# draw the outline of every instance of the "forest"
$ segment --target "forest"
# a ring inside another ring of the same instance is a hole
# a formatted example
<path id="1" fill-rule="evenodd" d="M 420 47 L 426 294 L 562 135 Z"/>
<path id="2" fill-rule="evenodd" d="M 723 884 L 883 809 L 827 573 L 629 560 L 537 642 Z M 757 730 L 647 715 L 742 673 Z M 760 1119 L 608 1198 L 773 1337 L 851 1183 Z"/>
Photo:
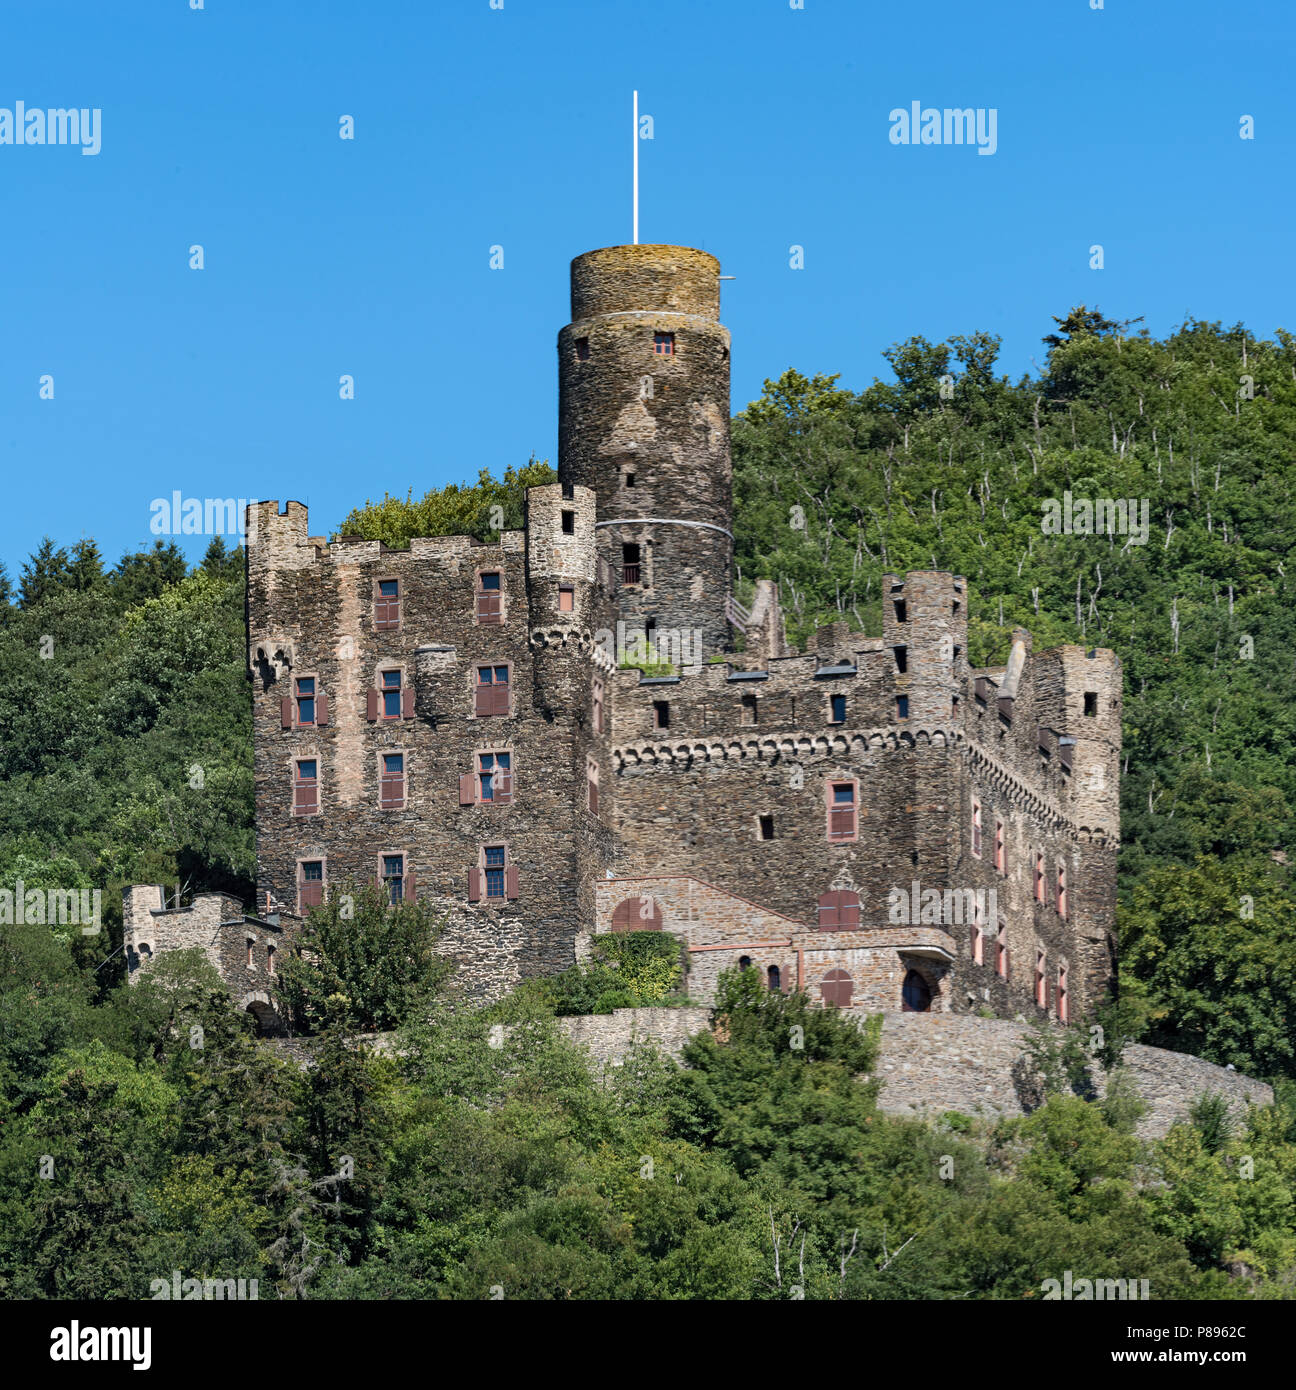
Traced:
<path id="1" fill-rule="evenodd" d="M 1042 1097 L 1030 1114 L 998 1123 L 951 1114 L 932 1124 L 888 1118 L 877 1107 L 876 1034 L 735 975 L 724 980 L 713 1033 L 689 1043 L 683 1069 L 646 1051 L 605 1081 L 592 1075 L 555 1028 L 558 1013 L 669 999 L 679 984 L 646 947 L 477 1009 L 460 1000 L 435 949 L 438 925 L 424 908 L 365 904 L 353 932 L 313 913 L 310 959 L 290 962 L 283 985 L 316 1064 L 304 1070 L 253 1037 L 202 959 L 175 952 L 128 989 L 120 954 L 122 886 L 141 881 L 253 897 L 253 790 L 242 554 L 216 537 L 198 567 L 165 542 L 107 565 L 94 543 L 42 540 L 15 578 L 0 574 L 0 887 L 102 888 L 103 932 L 20 924 L 0 930 L 0 1296 L 142 1298 L 159 1277 L 258 1278 L 262 1298 L 1031 1299 L 1054 1277 L 1148 1278 L 1153 1298 L 1289 1298 L 1296 1280 L 1296 956 L 1292 872 L 1296 619 L 1286 567 L 1296 527 L 1296 338 L 1190 320 L 1163 339 L 1083 305 L 1052 321 L 1043 370 L 1015 383 L 995 372 L 999 341 L 983 332 L 937 344 L 916 337 L 883 353 L 889 374 L 859 391 L 788 369 L 732 420 L 739 598 L 759 576 L 778 579 L 793 643 L 838 617 L 876 636 L 883 573 L 948 568 L 968 577 L 970 660 L 1002 662 L 1013 627 L 1028 626 L 1038 647 L 1066 641 L 1114 648 L 1125 670 L 1118 994 L 1101 1011 L 1110 1049 L 1132 1040 L 1192 1053 L 1275 1083 L 1278 1104 L 1236 1120 L 1209 1096 L 1163 1140 L 1137 1138 L 1138 1096 L 1122 1084 L 1091 1100 L 1079 1046 L 1039 1036 L 1033 1044 Z M 524 489 L 554 476 L 535 459 L 473 484 L 360 504 L 337 529 L 387 540 L 519 526 Z M 1048 533 L 1040 518 L 1068 492 L 1075 498 L 1148 499 L 1148 537 Z M 381 1050 L 358 1040 L 376 1030 L 392 1038 Z"/>

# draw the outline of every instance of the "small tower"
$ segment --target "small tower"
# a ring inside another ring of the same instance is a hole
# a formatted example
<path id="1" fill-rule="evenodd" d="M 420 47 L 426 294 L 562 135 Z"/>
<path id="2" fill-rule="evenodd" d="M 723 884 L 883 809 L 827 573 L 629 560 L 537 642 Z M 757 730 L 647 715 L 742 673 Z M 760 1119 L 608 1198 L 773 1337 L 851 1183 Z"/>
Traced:
<path id="1" fill-rule="evenodd" d="M 665 245 L 627 245 L 592 251 L 573 260 L 571 268 L 572 322 L 559 333 L 559 477 L 563 485 L 593 488 L 597 495 L 597 544 L 602 578 L 627 629 L 700 630 L 705 656 L 730 649 L 727 603 L 732 587 L 732 479 L 729 433 L 729 332 L 719 322 L 719 262 L 705 251 Z"/>

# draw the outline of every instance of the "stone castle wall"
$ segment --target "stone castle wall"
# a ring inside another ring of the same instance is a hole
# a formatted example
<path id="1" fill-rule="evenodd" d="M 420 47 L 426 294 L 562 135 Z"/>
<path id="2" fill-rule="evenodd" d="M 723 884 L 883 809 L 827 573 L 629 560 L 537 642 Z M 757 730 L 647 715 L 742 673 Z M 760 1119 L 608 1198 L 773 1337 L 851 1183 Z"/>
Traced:
<path id="1" fill-rule="evenodd" d="M 932 1118 L 950 1110 L 991 1120 L 1024 1114 L 1013 1080 L 1014 1065 L 1022 1054 L 1027 1030 L 1018 1022 L 969 1016 L 887 1013 L 884 1018 L 876 1076 L 883 1084 L 878 1107 L 897 1117 Z M 1248 1104 L 1272 1105 L 1271 1086 L 1191 1056 L 1134 1044 L 1125 1050 L 1124 1060 L 1148 1109 L 1136 1130 L 1144 1138 L 1162 1137 L 1176 1120 L 1185 1119 L 1193 1102 L 1209 1092 L 1226 1096 L 1236 1117 L 1244 1114 Z M 710 1027 L 709 1010 L 625 1009 L 606 1015 L 558 1019 L 560 1030 L 570 1041 L 586 1048 L 598 1073 L 622 1064 L 633 1046 L 649 1043 L 678 1060 L 686 1040 Z M 1098 1093 L 1105 1094 L 1106 1078 L 1097 1071 Z"/>

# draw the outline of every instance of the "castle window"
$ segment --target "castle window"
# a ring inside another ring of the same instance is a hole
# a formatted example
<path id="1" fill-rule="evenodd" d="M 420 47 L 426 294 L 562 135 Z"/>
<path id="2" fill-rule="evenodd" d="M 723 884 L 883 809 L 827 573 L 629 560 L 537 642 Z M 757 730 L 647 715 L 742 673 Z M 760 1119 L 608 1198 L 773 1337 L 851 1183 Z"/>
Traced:
<path id="1" fill-rule="evenodd" d="M 298 725 L 315 725 L 316 708 L 315 677 L 302 677 L 295 680 Z"/>
<path id="2" fill-rule="evenodd" d="M 654 337 L 654 355 L 669 356 L 674 354 L 675 348 L 675 336 L 673 332 L 655 332 Z"/>
<path id="3" fill-rule="evenodd" d="M 560 584 L 558 590 L 558 612 L 574 612 L 574 586 L 570 584 Z"/>
<path id="4" fill-rule="evenodd" d="M 1035 972 L 1035 984 L 1034 991 L 1036 1004 L 1042 1008 L 1047 1006 L 1047 991 L 1045 967 L 1045 955 L 1043 951 L 1037 949 L 1037 954 Z"/>
<path id="5" fill-rule="evenodd" d="M 767 985 L 770 990 L 776 992 L 781 991 L 781 974 L 779 966 L 775 965 L 770 965 L 767 969 Z"/>
<path id="6" fill-rule="evenodd" d="M 763 814 L 758 816 L 757 820 L 758 840 L 771 840 L 775 838 L 774 819 L 771 814 Z"/>
<path id="7" fill-rule="evenodd" d="M 575 339 L 574 345 L 576 358 L 581 361 L 589 360 L 590 356 L 590 342 L 588 336 L 582 336 Z"/>
<path id="8" fill-rule="evenodd" d="M 931 991 L 927 981 L 919 972 L 911 969 L 906 975 L 902 987 L 902 1012 L 925 1012 L 930 1010 L 931 1002 Z"/>
<path id="9" fill-rule="evenodd" d="M 758 697 L 753 694 L 744 694 L 741 698 L 742 722 L 746 725 L 753 726 L 759 723 L 759 706 Z"/>
<path id="10" fill-rule="evenodd" d="M 907 646 L 902 645 L 894 648 L 894 653 L 897 673 L 907 673 Z"/>
<path id="11" fill-rule="evenodd" d="M 1041 903 L 1046 902 L 1046 890 L 1044 860 L 1044 855 L 1041 851 L 1036 853 L 1034 872 L 1034 895 L 1037 901 Z"/>
<path id="12" fill-rule="evenodd" d="M 604 709 L 603 705 L 604 693 L 603 683 L 599 678 L 594 678 L 592 684 L 592 715 L 593 731 L 598 734 L 604 733 Z"/>
<path id="13" fill-rule="evenodd" d="M 612 915 L 611 929 L 614 933 L 634 931 L 660 931 L 662 927 L 662 912 L 656 901 L 650 897 L 633 897 L 622 900 L 615 908 Z"/>
<path id="14" fill-rule="evenodd" d="M 905 623 L 907 619 L 906 601 L 900 597 L 893 597 L 893 609 L 896 623 Z"/>
<path id="15" fill-rule="evenodd" d="M 400 628 L 401 608 L 399 581 L 395 579 L 377 580 L 374 602 L 374 625 L 376 630 L 391 630 Z"/>
<path id="16" fill-rule="evenodd" d="M 404 808 L 406 798 L 404 753 L 383 753 L 381 757 L 380 806 L 382 810 L 395 810 Z"/>
<path id="17" fill-rule="evenodd" d="M 599 810 L 599 771 L 597 762 L 593 759 L 587 759 L 587 806 L 590 814 L 597 817 Z"/>
<path id="18" fill-rule="evenodd" d="M 841 724 L 846 722 L 846 696 L 842 694 L 835 694 L 830 696 L 830 715 L 829 722 L 833 724 Z"/>
<path id="19" fill-rule="evenodd" d="M 275 958 L 275 946 L 271 944 L 267 946 L 267 973 L 272 975 L 276 973 Z"/>
<path id="20" fill-rule="evenodd" d="M 297 887 L 298 915 L 302 915 L 308 908 L 321 906 L 324 896 L 324 860 L 305 860 L 299 861 Z"/>
<path id="21" fill-rule="evenodd" d="M 476 617 L 479 624 L 488 625 L 497 625 L 503 621 L 502 597 L 502 575 L 499 571 L 479 573 L 476 597 Z"/>
<path id="22" fill-rule="evenodd" d="M 382 718 L 387 719 L 399 719 L 402 714 L 402 674 L 400 670 L 385 670 L 380 673 L 382 708 Z"/>
<path id="23" fill-rule="evenodd" d="M 1066 965 L 1060 965 L 1058 970 L 1057 985 L 1057 1014 L 1059 1021 L 1065 1024 L 1069 1021 L 1069 999 L 1067 973 Z"/>
<path id="24" fill-rule="evenodd" d="M 818 929 L 823 931 L 854 930 L 860 927 L 860 894 L 850 890 L 832 890 L 821 895 L 818 901 Z"/>
<path id="25" fill-rule="evenodd" d="M 141 963 L 145 963 L 152 958 L 152 948 L 150 944 L 146 943 L 141 943 L 138 948 L 138 951 L 141 959 Z"/>
<path id="26" fill-rule="evenodd" d="M 636 585 L 640 583 L 641 567 L 640 546 L 636 543 L 622 543 L 622 584 L 627 585 Z"/>
<path id="27" fill-rule="evenodd" d="M 659 730 L 668 729 L 670 725 L 670 701 L 661 700 L 652 702 L 653 716 L 653 728 Z"/>
<path id="28" fill-rule="evenodd" d="M 623 473 L 622 478 L 624 488 L 634 488 L 636 485 L 636 473 L 632 470 L 627 469 Z"/>
<path id="29" fill-rule="evenodd" d="M 1083 712 L 1086 717 L 1096 717 L 1098 713 L 1098 696 L 1097 692 L 1084 692 L 1084 708 Z"/>
<path id="30" fill-rule="evenodd" d="M 509 712 L 509 667 L 505 665 L 493 666 L 480 666 L 476 668 L 475 711 L 477 717 L 507 716 Z"/>
<path id="31" fill-rule="evenodd" d="M 1057 873 L 1057 889 L 1056 906 L 1059 916 L 1066 919 L 1067 913 L 1067 883 L 1065 862 L 1059 862 Z"/>
<path id="32" fill-rule="evenodd" d="M 319 798 L 318 765 L 316 759 L 298 759 L 295 764 L 294 785 L 294 814 L 299 816 L 316 814 L 319 810 Z"/>
<path id="33" fill-rule="evenodd" d="M 479 753 L 477 757 L 476 788 L 479 802 L 497 805 L 510 804 L 512 799 L 512 782 L 511 753 L 504 751 Z"/>
<path id="34" fill-rule="evenodd" d="M 980 858 L 982 851 L 982 815 L 980 802 L 974 799 L 972 803 L 971 852 L 974 857 Z"/>
<path id="35" fill-rule="evenodd" d="M 250 970 L 255 970 L 254 951 L 254 939 L 249 937 L 246 941 L 246 967 Z"/>
<path id="36" fill-rule="evenodd" d="M 856 785 L 853 780 L 827 783 L 828 817 L 828 839 L 835 842 L 854 840 L 857 835 Z"/>
<path id="37" fill-rule="evenodd" d="M 469 870 L 469 902 L 479 902 L 484 900 L 496 903 L 516 899 L 519 895 L 517 868 L 511 863 L 506 844 L 485 845 L 480 849 L 478 866 Z"/>
<path id="38" fill-rule="evenodd" d="M 848 972 L 842 969 L 833 969 L 824 975 L 820 983 L 821 998 L 825 1006 L 842 1008 L 851 1007 L 853 992 L 853 982 Z"/>
<path id="39" fill-rule="evenodd" d="M 1006 923 L 1001 920 L 998 924 L 996 939 L 996 973 L 1006 981 L 1009 977 L 1010 965 Z"/>
<path id="40" fill-rule="evenodd" d="M 896 715 L 898 720 L 906 720 L 909 716 L 909 700 L 908 696 L 902 695 L 897 697 L 896 702 Z"/>
<path id="41" fill-rule="evenodd" d="M 1006 875 L 1006 851 L 1005 828 L 1002 820 L 996 819 L 995 827 L 994 860 L 996 870 L 1002 875 Z"/>
<path id="42" fill-rule="evenodd" d="M 979 919 L 973 922 L 971 928 L 971 952 L 972 962 L 977 965 L 983 964 L 984 948 L 984 933 Z"/>
<path id="43" fill-rule="evenodd" d="M 745 971 L 750 970 L 752 963 L 751 958 L 747 956 L 743 956 L 739 958 L 738 965 L 741 971 Z"/>
<path id="44" fill-rule="evenodd" d="M 383 890 L 389 904 L 395 905 L 401 902 L 406 896 L 405 854 L 383 854 L 381 858 L 381 868 L 380 879 Z"/>
<path id="45" fill-rule="evenodd" d="M 561 512 L 561 529 L 563 534 L 572 536 L 575 532 L 575 512 L 564 508 Z"/>

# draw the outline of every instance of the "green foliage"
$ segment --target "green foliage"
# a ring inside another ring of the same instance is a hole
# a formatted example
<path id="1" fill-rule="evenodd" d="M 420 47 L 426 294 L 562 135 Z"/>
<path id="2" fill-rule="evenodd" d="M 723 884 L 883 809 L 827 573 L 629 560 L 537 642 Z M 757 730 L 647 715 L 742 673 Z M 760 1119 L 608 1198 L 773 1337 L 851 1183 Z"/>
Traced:
<path id="1" fill-rule="evenodd" d="M 466 534 L 484 542 L 497 536 L 501 530 L 522 528 L 526 488 L 555 483 L 557 474 L 548 464 L 533 458 L 522 469 L 509 465 L 500 481 L 483 468 L 476 484 L 451 485 L 428 492 L 416 502 L 410 492 L 404 500 L 385 494 L 381 502 L 369 502 L 347 514 L 337 534 L 380 540 L 392 548 L 407 548 L 411 538 Z"/>
<path id="2" fill-rule="evenodd" d="M 330 1026 L 371 1031 L 395 1028 L 428 1000 L 454 967 L 434 950 L 442 925 L 427 902 L 416 900 L 390 904 L 383 892 L 372 884 L 336 884 L 325 903 L 309 911 L 298 942 L 298 951 L 283 963 L 278 984 L 279 996 L 299 1030 L 313 1032 Z"/>
<path id="3" fill-rule="evenodd" d="M 561 973 L 528 981 L 519 992 L 530 1001 L 555 1015 L 606 1014 L 618 1008 L 654 1006 L 669 1000 L 678 988 L 682 976 L 681 943 L 671 934 L 658 931 L 638 931 L 594 936 L 589 965 L 577 965 Z"/>

